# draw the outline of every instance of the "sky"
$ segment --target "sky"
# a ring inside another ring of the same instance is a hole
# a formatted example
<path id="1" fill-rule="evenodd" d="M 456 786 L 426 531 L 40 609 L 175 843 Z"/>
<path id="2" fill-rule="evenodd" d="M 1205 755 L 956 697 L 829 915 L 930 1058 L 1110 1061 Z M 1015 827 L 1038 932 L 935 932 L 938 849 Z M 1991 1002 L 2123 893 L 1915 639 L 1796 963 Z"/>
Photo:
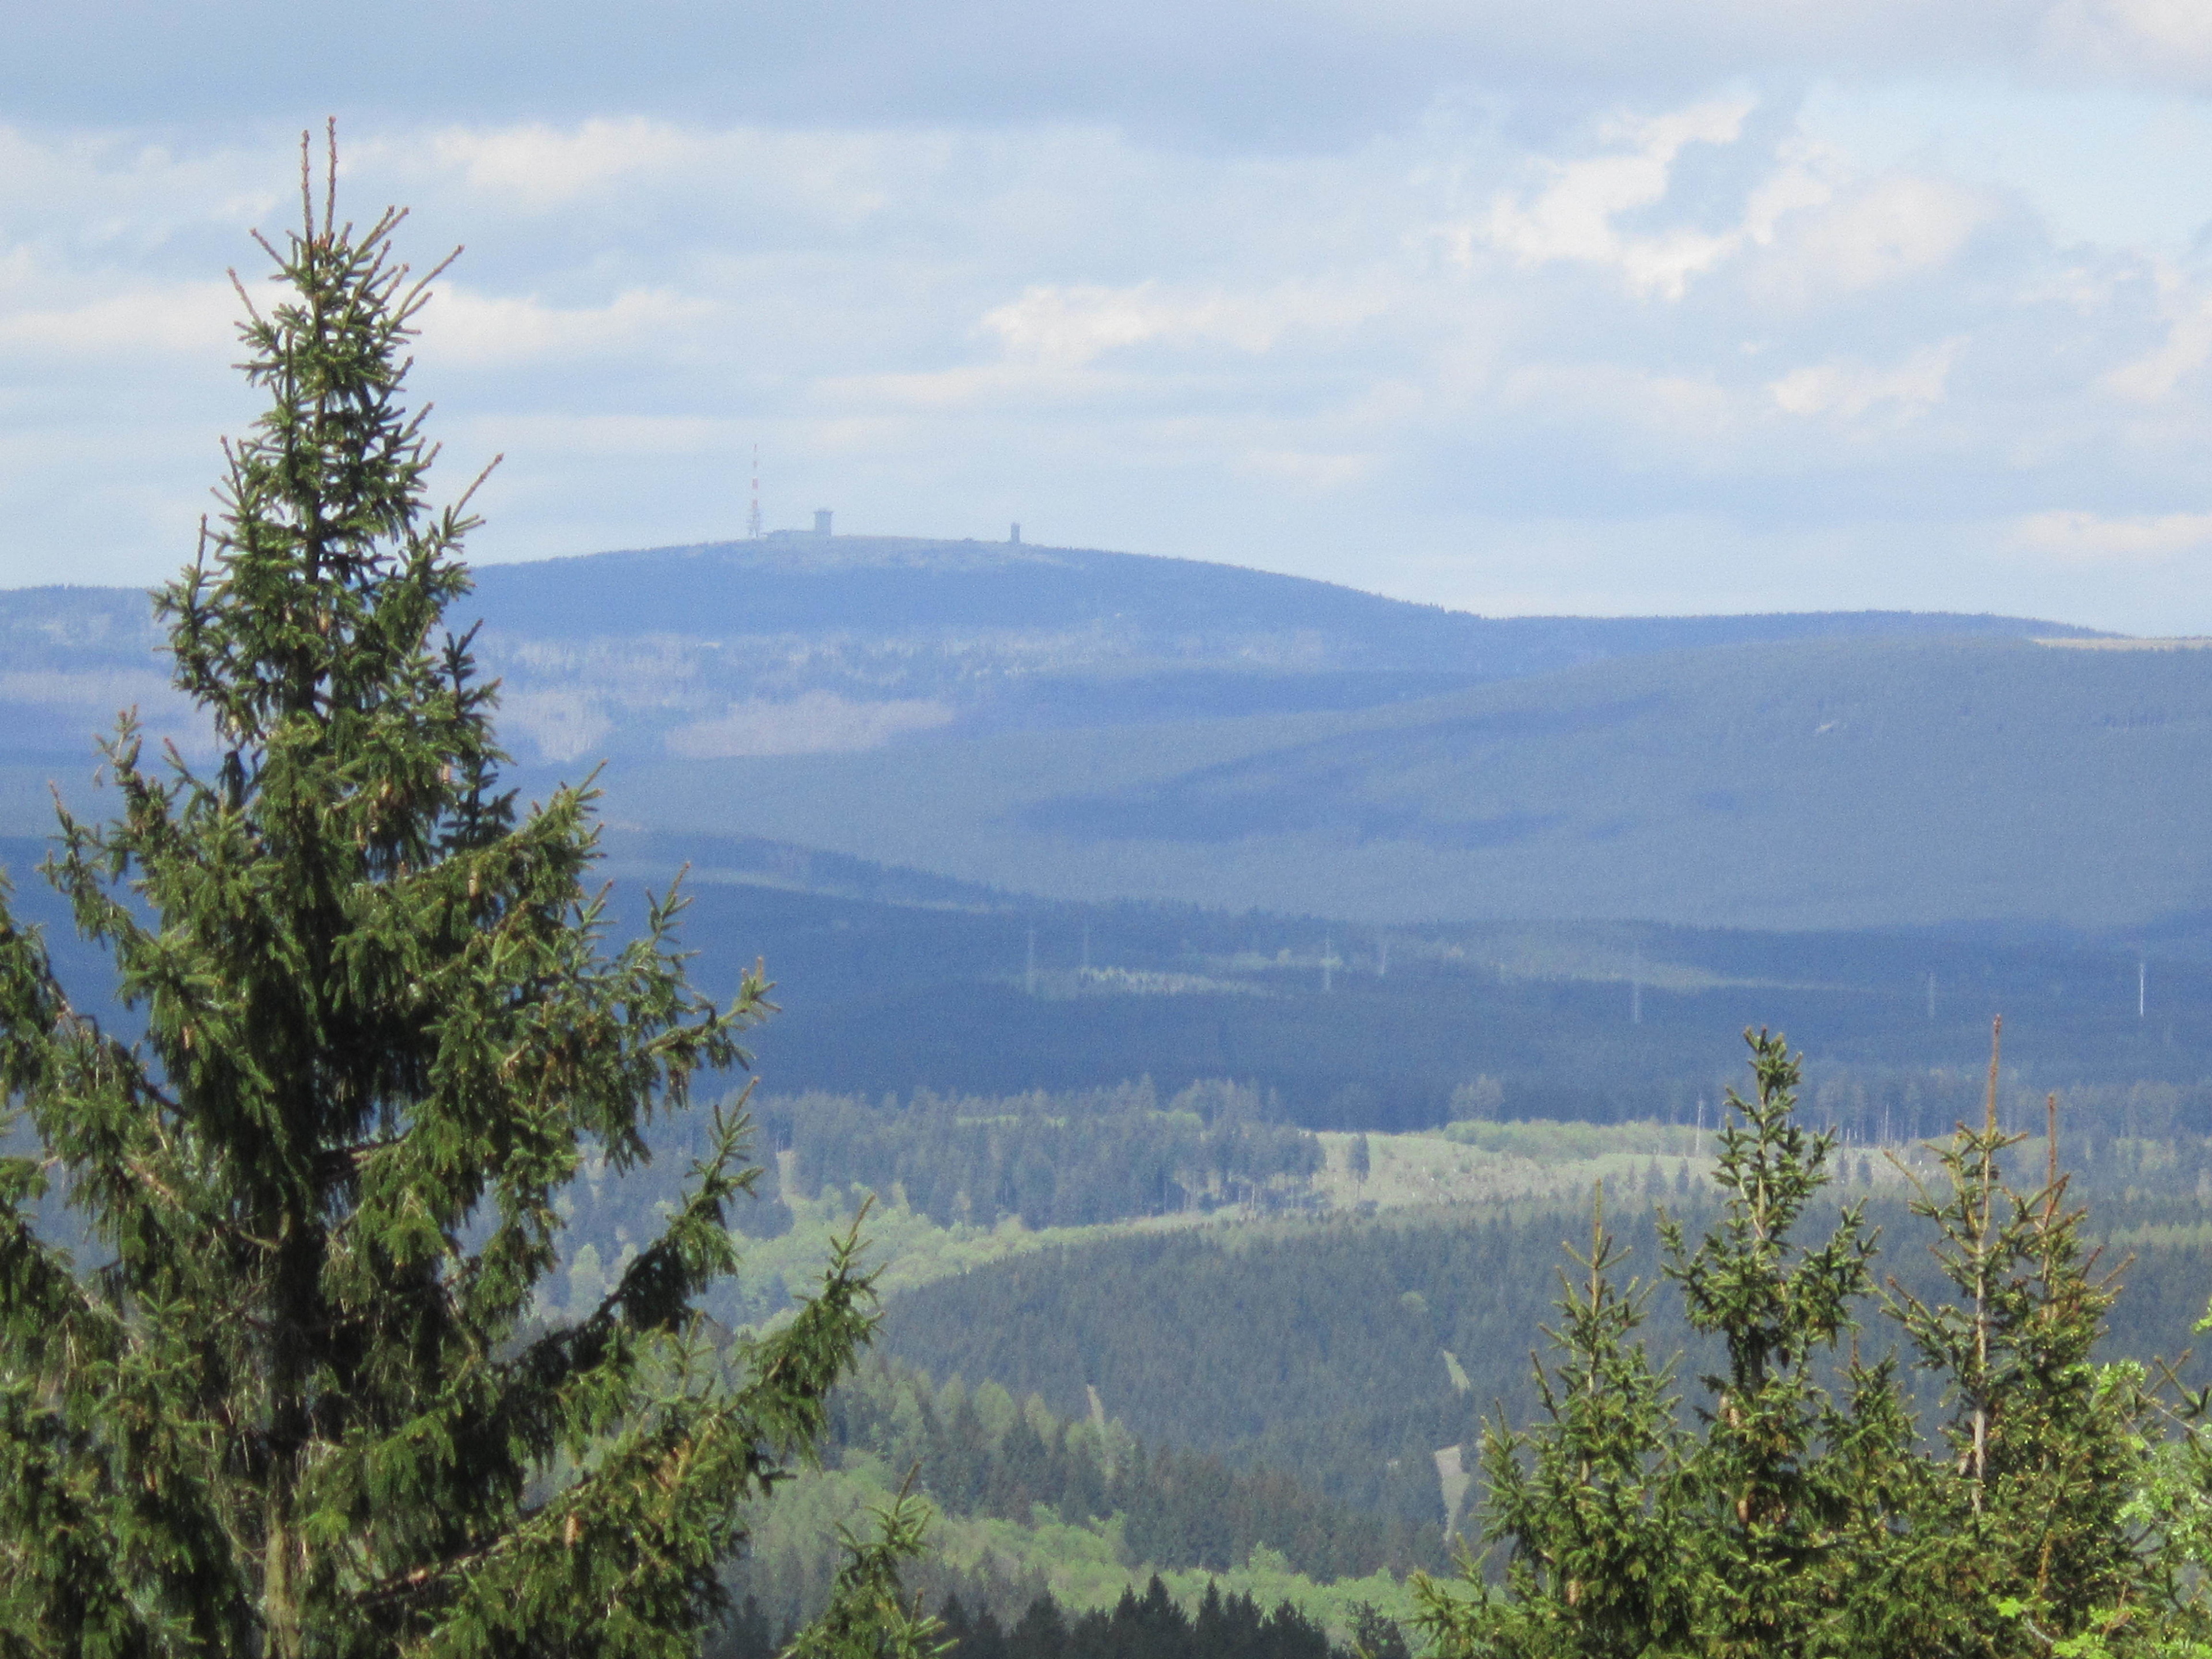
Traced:
<path id="1" fill-rule="evenodd" d="M 2212 13 L 2202 0 L 1135 0 L 1087 10 L 1000 0 L 358 4 L 0 3 L 0 585 L 155 582 L 187 559 L 227 434 L 256 411 L 237 374 L 232 268 L 252 290 L 268 264 L 247 235 L 296 220 L 299 132 L 339 120 L 342 204 L 360 218 L 405 204 L 402 252 L 423 268 L 465 245 L 425 317 L 415 374 L 453 490 L 498 454 L 472 556 L 497 562 L 738 537 L 747 523 L 756 446 L 766 524 L 795 528 L 830 507 L 839 532 L 1024 540 L 1221 560 L 1494 615 L 1885 608 L 1995 611 L 2154 635 L 2212 632 Z"/>

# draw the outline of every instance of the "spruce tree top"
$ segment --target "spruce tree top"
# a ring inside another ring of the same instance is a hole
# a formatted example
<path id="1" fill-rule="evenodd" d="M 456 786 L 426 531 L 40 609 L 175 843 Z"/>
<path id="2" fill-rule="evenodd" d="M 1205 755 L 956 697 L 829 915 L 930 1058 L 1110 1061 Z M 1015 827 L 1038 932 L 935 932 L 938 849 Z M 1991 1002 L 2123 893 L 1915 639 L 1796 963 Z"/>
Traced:
<path id="1" fill-rule="evenodd" d="M 467 506 L 428 507 L 431 447 L 402 401 L 408 343 L 428 290 L 392 252 L 397 212 L 359 230 L 313 196 L 303 154 L 303 223 L 269 252 L 286 297 L 242 325 L 246 375 L 270 400 L 249 438 L 229 447 L 219 517 L 186 574 L 160 592 L 179 684 L 211 718 L 220 759 L 198 770 L 173 751 L 150 763 L 127 716 L 105 750 L 120 816 L 98 826 L 67 817 L 46 872 L 115 964 L 119 1000 L 144 1018 L 143 1040 L 127 1043 L 69 1004 L 37 939 L 0 913 L 0 1068 L 42 1152 L 0 1164 L 0 1652 L 102 1655 L 675 1654 L 691 1651 L 719 1597 L 714 1568 L 742 1540 L 735 1508 L 820 1431 L 823 1395 L 868 1329 L 868 1287 L 846 1251 L 797 1321 L 759 1346 L 710 1350 L 692 1308 L 700 1289 L 734 1264 L 723 1206 L 754 1178 L 737 1160 L 742 1119 L 725 1115 L 680 1207 L 594 1312 L 550 1332 L 533 1324 L 533 1287 L 556 1262 L 556 1194 L 592 1152 L 618 1170 L 642 1158 L 652 1115 L 685 1109 L 691 1078 L 739 1061 L 737 1034 L 766 1006 L 757 975 L 725 1006 L 690 988 L 665 899 L 641 939 L 613 951 L 586 880 L 596 852 L 590 793 L 566 787 L 524 812 L 499 786 L 493 696 L 443 618 L 466 591 Z M 77 1258 L 36 1231 L 30 1213 L 51 1173 L 59 1175 L 89 1240 Z"/>

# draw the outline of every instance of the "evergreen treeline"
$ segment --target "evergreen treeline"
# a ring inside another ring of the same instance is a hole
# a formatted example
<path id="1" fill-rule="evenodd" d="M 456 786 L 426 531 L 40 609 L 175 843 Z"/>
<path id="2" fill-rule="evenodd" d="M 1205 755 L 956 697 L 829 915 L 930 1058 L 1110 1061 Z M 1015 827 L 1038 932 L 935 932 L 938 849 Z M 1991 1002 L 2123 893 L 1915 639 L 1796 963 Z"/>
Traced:
<path id="1" fill-rule="evenodd" d="M 1764 1030 L 1752 1039 L 1755 1090 L 1723 1132 L 1714 1178 L 1722 1202 L 1701 1230 L 1663 1222 L 1659 1280 L 1631 1275 L 1600 1212 L 1556 1302 L 1528 1428 L 1499 1416 L 1482 1435 L 1486 1542 L 1503 1547 L 1503 1586 L 1469 1566 L 1455 1586 L 1417 1578 L 1421 1620 L 1439 1659 L 1553 1659 L 1553 1656 L 1824 1655 L 1838 1659 L 1901 1659 L 1925 1654 L 2085 1659 L 2203 1655 L 2212 1622 L 2205 1587 L 2212 1448 L 2202 1425 L 2212 1392 L 2191 1396 L 2136 1363 L 2100 1363 L 2095 1354 L 2117 1294 L 2117 1272 L 2093 1245 L 2050 1139 L 2044 1170 L 2024 1180 L 2007 1165 L 2026 1137 L 2001 1125 L 1994 1058 L 1982 1124 L 1957 1130 L 1911 1208 L 1929 1231 L 1934 1276 L 1922 1289 L 1876 1280 L 1877 1242 L 1860 1205 L 1818 1217 L 1839 1141 L 1796 1120 L 1799 1063 Z M 1668 1304 L 1718 1352 L 1690 1381 L 1656 1358 L 1644 1329 L 1662 1285 Z M 1917 1406 L 1900 1380 L 1906 1364 L 1933 1380 L 1933 1401 Z"/>
<path id="2" fill-rule="evenodd" d="M 1348 1646 L 1334 1644 L 1327 1631 L 1286 1601 L 1266 1613 L 1249 1594 L 1224 1595 L 1210 1584 L 1194 1615 L 1182 1612 L 1156 1574 L 1142 1593 L 1126 1589 L 1115 1607 L 1070 1615 L 1048 1592 L 1038 1595 L 1009 1627 L 987 1608 L 970 1613 L 957 1593 L 945 1599 L 939 1613 L 944 1659 L 1407 1659 L 1409 1646 L 1396 1623 L 1370 1610 L 1364 1611 Z M 754 1599 L 747 1597 L 729 1625 L 705 1650 L 703 1659 L 775 1659 L 781 1646 L 769 1620 Z"/>
<path id="3" fill-rule="evenodd" d="M 702 984 L 730 982 L 760 954 L 790 994 L 755 1044 L 764 1088 L 904 1097 L 919 1087 L 990 1098 L 1037 1088 L 1065 1092 L 1149 1073 L 1166 1099 L 1194 1079 L 1235 1077 L 1279 1098 L 1286 1120 L 1310 1127 L 1391 1131 L 1431 1127 L 1454 1115 L 1454 1092 L 1480 1075 L 1499 1079 L 1507 1117 L 1692 1122 L 1701 1095 L 1711 1109 L 1735 1073 L 1730 1054 L 1748 997 L 1805 1048 L 1812 1092 L 1842 1076 L 1868 1091 L 1863 1119 L 1839 1103 L 1834 1121 L 1863 1140 L 1879 1136 L 1885 1099 L 1899 1139 L 1979 1117 L 1979 1065 L 1990 1014 L 2002 1009 L 2023 1100 L 2094 1082 L 2124 1097 L 2142 1079 L 2188 1090 L 2199 1113 L 2212 1101 L 2212 952 L 2200 937 L 2165 933 L 2152 944 L 2145 1018 L 2136 1018 L 2137 947 L 2062 932 L 2043 938 L 1994 926 L 1930 931 L 1811 933 L 1544 922 L 1443 924 L 1370 930 L 1308 916 L 1249 915 L 1172 904 L 1061 905 L 969 893 L 960 903 L 892 902 L 776 887 L 700 883 L 693 891 Z M 1080 962 L 1087 929 L 1091 959 L 1154 979 L 1059 994 Z M 655 855 L 714 868 L 731 860 L 704 842 Z M 1917 1131 L 1907 1121 L 1906 1095 L 1915 1078 L 1929 1104 Z M 1036 929 L 1038 994 L 1024 991 L 1029 929 Z M 634 884 L 616 894 L 621 922 L 642 915 Z M 1338 957 L 1328 997 L 1321 997 L 1324 946 Z M 1634 1023 L 1629 980 L 1639 957 L 1644 974 Z"/>
<path id="4" fill-rule="evenodd" d="M 774 1149 L 789 1153 L 792 1188 L 811 1198 L 827 1187 L 902 1194 L 909 1207 L 944 1226 L 960 1222 L 988 1225 L 1012 1215 L 1035 1230 L 1267 1200 L 1321 1167 L 1321 1152 L 1312 1135 L 1278 1122 L 1257 1091 L 1225 1082 L 1194 1083 L 1163 1105 L 1148 1078 L 1130 1085 L 1057 1094 L 1036 1091 L 1004 1097 L 942 1097 L 923 1089 L 904 1102 L 813 1093 L 765 1100 L 757 1111 L 761 1130 Z"/>
<path id="5" fill-rule="evenodd" d="M 1233 1470 L 1218 1457 L 1143 1445 L 1119 1422 L 1100 1417 L 1060 1420 L 1035 1395 L 1021 1402 L 993 1382 L 969 1390 L 957 1376 L 940 1384 L 882 1355 L 871 1355 L 838 1385 L 820 1450 L 828 1474 L 808 1480 L 800 1499 L 724 1572 L 732 1602 L 750 1601 L 761 1626 L 778 1631 L 803 1623 L 818 1612 L 837 1565 L 836 1522 L 908 1482 L 951 1523 L 1006 1520 L 1026 1529 L 1031 1546 L 1011 1554 L 996 1546 L 957 1562 L 930 1556 L 906 1570 L 908 1586 L 939 1602 L 952 1597 L 1011 1629 L 1028 1607 L 1053 1590 L 1060 1572 L 1186 1572 L 1260 1575 L 1272 1583 L 1294 1573 L 1317 1585 L 1445 1568 L 1450 1559 L 1439 1528 L 1383 1518 L 1317 1498 L 1280 1473 Z"/>
<path id="6" fill-rule="evenodd" d="M 1440 1529 L 1444 1519 L 1434 1451 L 1475 1441 L 1482 1419 L 1499 1402 L 1518 1421 L 1536 1407 L 1527 1356 L 1551 1317 L 1565 1245 L 1587 1229 L 1569 1209 L 1548 1206 L 1504 1209 L 1477 1221 L 1366 1219 L 1128 1237 L 1021 1256 L 904 1292 L 889 1306 L 881 1346 L 932 1374 L 994 1380 L 1019 1397 L 1035 1392 L 1061 1417 L 1081 1416 L 1094 1384 L 1109 1411 L 1146 1440 L 1216 1455 L 1235 1469 L 1279 1469 L 1330 1501 Z M 2212 1284 L 2212 1226 L 2194 1188 L 2126 1192 L 2169 1156 L 2182 1168 L 2186 1148 L 2100 1150 L 2099 1169 L 2122 1159 L 2133 1173 L 2121 1188 L 2095 1188 L 2091 1224 L 2131 1260 L 2097 1353 L 2107 1359 L 2175 1355 L 2198 1345 L 2191 1330 Z M 1709 1218 L 1710 1188 L 1679 1195 L 1670 1172 L 1651 1194 L 1613 1193 L 1607 1206 L 1626 1274 L 1654 1280 L 1663 1261 L 1653 1198 L 1700 1230 Z M 1867 1200 L 1866 1218 L 1880 1233 L 1881 1273 L 1925 1296 L 1936 1291 L 1931 1225 L 1893 1193 Z M 1686 1369 L 1711 1369 L 1717 1351 L 1663 1298 L 1651 1308 L 1641 1335 L 1655 1354 L 1684 1353 Z M 1877 1329 L 1864 1339 L 1869 1358 L 1890 1346 Z M 1444 1352 L 1456 1359 L 1468 1387 L 1455 1388 Z M 1863 1153 L 1848 1158 L 1854 1197 Z"/>
<path id="7" fill-rule="evenodd" d="M 731 1224 L 754 1238 L 778 1237 L 793 1224 L 784 1191 L 806 1199 L 857 1192 L 898 1197 L 936 1224 L 990 1226 L 1012 1216 L 1031 1229 L 1087 1224 L 1243 1204 L 1277 1210 L 1305 1203 L 1305 1182 L 1323 1163 L 1313 1134 L 1275 1121 L 1272 1103 L 1253 1090 L 1222 1080 L 1194 1083 L 1163 1103 L 1148 1079 L 1059 1095 L 1036 1091 L 1000 1097 L 942 1097 L 923 1089 L 905 1101 L 817 1093 L 754 1098 L 752 1148 L 766 1160 L 753 1195 L 731 1206 Z M 696 1125 L 669 1124 L 656 1139 L 653 1162 L 616 1173 L 592 1158 L 559 1199 L 570 1235 L 610 1271 L 637 1241 L 653 1237 L 704 1141 Z"/>
<path id="8" fill-rule="evenodd" d="M 1499 1399 L 1518 1412 L 1532 1403 L 1526 1364 L 1528 1340 L 1548 1314 L 1568 1223 L 1551 1208 L 1451 1225 L 1348 1220 L 1234 1237 L 1199 1231 L 1128 1237 L 1024 1256 L 907 1291 L 889 1305 L 880 1346 L 932 1373 L 992 1379 L 1018 1396 L 1036 1393 L 1059 1415 L 1081 1415 L 1094 1384 L 1106 1408 L 1146 1440 L 1214 1454 L 1238 1470 L 1279 1469 L 1329 1500 L 1441 1534 L 1445 1522 L 1435 1452 L 1474 1440 L 1482 1415 Z M 1659 1243 L 1648 1206 L 1621 1219 L 1638 1260 L 1656 1269 Z M 1672 1343 L 1689 1334 L 1672 1324 L 1654 1329 L 1654 1342 Z M 1468 1386 L 1456 1388 L 1445 1352 L 1457 1359 Z"/>
<path id="9" fill-rule="evenodd" d="M 1243 1564 L 1258 1544 L 1282 1553 L 1291 1570 L 1321 1581 L 1443 1566 L 1447 1559 L 1439 1528 L 1373 1514 L 1319 1498 L 1280 1472 L 1234 1469 L 1218 1455 L 1141 1444 L 1117 1423 L 1059 1419 L 1034 1394 L 1024 1404 L 989 1382 L 969 1392 L 957 1377 L 933 1389 L 928 1377 L 879 1356 L 866 1360 L 836 1391 L 825 1447 L 872 1452 L 892 1470 L 917 1470 L 919 1488 L 950 1514 L 993 1516 L 1028 1523 L 1040 1504 L 1072 1524 L 1121 1515 L 1125 1564 L 1224 1571 Z"/>

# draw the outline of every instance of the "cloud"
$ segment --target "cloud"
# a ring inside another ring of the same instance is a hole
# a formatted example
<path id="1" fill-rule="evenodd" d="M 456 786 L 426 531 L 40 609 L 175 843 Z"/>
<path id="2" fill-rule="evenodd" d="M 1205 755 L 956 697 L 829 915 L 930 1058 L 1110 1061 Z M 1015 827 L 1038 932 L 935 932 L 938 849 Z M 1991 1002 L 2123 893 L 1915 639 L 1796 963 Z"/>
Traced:
<path id="1" fill-rule="evenodd" d="M 1149 281 L 1126 288 L 1039 286 L 985 314 L 980 326 L 1018 357 L 1061 366 L 1083 366 L 1115 349 L 1155 343 L 1184 347 L 1221 346 L 1251 355 L 1267 354 L 1291 331 L 1326 331 L 1352 327 L 1386 307 L 1389 300 L 1378 293 L 1302 283 L 1283 284 L 1261 292 L 1176 291 L 1162 283 Z"/>
<path id="2" fill-rule="evenodd" d="M 1379 470 L 1382 459 L 1373 454 L 1325 453 L 1291 450 L 1253 450 L 1238 459 L 1237 469 L 1249 476 L 1279 482 L 1316 492 L 1339 491 L 1369 481 Z"/>
<path id="3" fill-rule="evenodd" d="M 1688 144 L 1727 145 L 1735 143 L 1754 102 L 1735 98 L 1703 103 L 1662 115 L 1615 122 L 1605 136 L 1626 146 L 1595 158 L 1543 164 L 1548 179 L 1532 199 L 1509 192 L 1496 197 L 1480 233 L 1482 240 L 1528 265 L 1564 259 L 1619 268 L 1632 291 L 1679 300 L 1690 278 L 1712 268 L 1740 243 L 1740 234 L 1711 234 L 1685 228 L 1641 235 L 1624 233 L 1614 222 L 1623 216 L 1665 200 L 1675 161 Z"/>
<path id="4" fill-rule="evenodd" d="M 1172 141 L 1065 118 L 894 127 L 599 112 L 400 122 L 362 131 L 347 152 L 351 201 L 414 204 L 404 252 L 425 262 L 460 240 L 471 250 L 426 314 L 413 387 L 449 448 L 440 496 L 502 449 L 474 554 L 492 559 L 714 539 L 744 525 L 756 443 L 770 527 L 834 507 L 841 530 L 997 537 L 1015 519 L 1030 539 L 1215 557 L 1358 582 L 1486 609 L 1823 603 L 2041 607 L 2119 625 L 2174 609 L 2157 562 L 2067 563 L 2012 526 L 2090 501 L 2116 524 L 2194 509 L 2212 416 L 2205 270 L 2179 248 L 2057 235 L 2001 181 L 1962 169 L 1940 144 L 1874 146 L 1808 118 L 1780 81 L 1709 76 L 1689 93 L 1500 91 L 1435 101 L 1416 121 L 1300 142 Z M 244 225 L 284 222 L 289 143 L 0 131 L 0 343 L 11 373 L 0 411 L 0 487 L 14 580 L 143 580 L 167 574 L 204 501 L 218 437 L 252 419 L 256 401 L 224 370 L 231 309 L 218 275 L 248 255 Z M 769 741 L 788 711 L 746 710 L 684 742 Z M 550 745 L 588 740 L 588 708 L 533 713 Z M 821 732 L 893 732 L 898 717 L 818 709 Z M 1572 569 L 1556 557 L 1563 523 L 1576 526 Z M 1724 579 L 1695 550 L 1731 547 Z M 2056 547 L 2097 539 L 2045 526 Z"/>
<path id="5" fill-rule="evenodd" d="M 565 307 L 547 305 L 535 295 L 489 295 L 457 283 L 443 285 L 422 313 L 422 329 L 426 349 L 441 354 L 445 362 L 475 368 L 517 366 L 551 359 L 568 363 L 614 355 L 657 354 L 682 349 L 683 338 L 714 318 L 717 307 L 708 300 L 663 289 L 635 289 L 619 292 L 603 306 Z"/>
<path id="6" fill-rule="evenodd" d="M 438 164 L 457 170 L 471 189 L 498 194 L 532 210 L 544 210 L 641 173 L 665 178 L 680 173 L 700 149 L 698 140 L 668 122 L 633 117 L 626 119 L 592 118 L 565 129 L 540 122 L 502 128 L 453 128 L 436 133 L 430 144 Z"/>
<path id="7" fill-rule="evenodd" d="M 2161 263 L 2156 273 L 2161 318 L 2166 325 L 2164 340 L 2153 350 L 2116 365 L 2101 376 L 2101 388 L 2124 400 L 2140 404 L 2154 404 L 2171 398 L 2183 382 L 2202 367 L 2212 352 L 2212 297 L 2186 283 L 2177 271 Z"/>
<path id="8" fill-rule="evenodd" d="M 1799 305 L 1828 296 L 1852 295 L 1942 268 L 1960 254 L 1977 229 L 1993 217 L 1995 208 L 1986 195 L 1945 179 L 1901 173 L 1875 180 L 1844 192 L 1800 216 L 1785 234 L 1775 235 L 1776 257 L 1758 279 L 1766 295 Z"/>
<path id="9" fill-rule="evenodd" d="M 1531 199 L 1508 192 L 1497 197 L 1480 232 L 1462 234 L 1462 250 L 1483 243 L 1528 264 L 1572 261 L 1615 269 L 1632 294 L 1680 301 L 1692 283 L 1745 252 L 1771 249 L 1762 279 L 1769 295 L 1854 293 L 1940 266 L 1954 257 L 1994 210 L 1985 196 L 1943 179 L 1905 173 L 1847 184 L 1848 161 L 1832 150 L 1792 138 L 1777 147 L 1771 165 L 1746 192 L 1735 223 L 1716 230 L 1692 220 L 1671 225 L 1648 223 L 1668 202 L 1678 163 L 1690 144 L 1726 147 L 1740 143 L 1751 100 L 1707 102 L 1660 117 L 1613 123 L 1607 135 L 1629 147 L 1592 159 L 1543 164 L 1550 182 Z M 1647 228 L 1626 230 L 1623 220 L 1643 220 Z"/>
<path id="10" fill-rule="evenodd" d="M 2045 64 L 2079 75 L 2087 68 L 2112 78 L 2142 78 L 2201 86 L 2212 73 L 2212 13 L 2196 0 L 2063 0 L 2050 8 L 2043 24 Z"/>
<path id="11" fill-rule="evenodd" d="M 1836 361 L 1796 369 L 1772 382 L 1768 388 L 1777 406 L 1790 414 L 1808 416 L 1831 414 L 1854 420 L 1881 404 L 1893 404 L 1900 416 L 1920 413 L 1944 399 L 1948 377 L 1966 343 L 1957 337 L 1917 350 L 1902 362 L 1884 368 L 1850 361 Z"/>
<path id="12" fill-rule="evenodd" d="M 2175 513 L 2151 515 L 2107 517 L 2087 512 L 2061 510 L 2026 515 L 2013 526 L 2013 539 L 2018 546 L 2064 564 L 2096 568 L 2168 564 L 2189 554 L 2212 547 L 2212 513 Z"/>
<path id="13" fill-rule="evenodd" d="M 1673 374 L 1608 363 L 1546 363 L 1516 370 L 1502 377 L 1498 393 L 1506 407 L 1573 429 L 1632 433 L 1643 441 L 1642 453 L 1668 453 L 1678 459 L 1713 453 L 1708 446 L 1732 444 L 1740 425 L 1739 399 L 1712 377 L 1690 374 Z"/>
<path id="14" fill-rule="evenodd" d="M 242 309 L 236 294 L 226 283 L 205 283 L 141 289 L 70 307 L 0 311 L 0 348 L 64 358 L 133 357 L 144 353 L 208 354 L 234 344 Z"/>

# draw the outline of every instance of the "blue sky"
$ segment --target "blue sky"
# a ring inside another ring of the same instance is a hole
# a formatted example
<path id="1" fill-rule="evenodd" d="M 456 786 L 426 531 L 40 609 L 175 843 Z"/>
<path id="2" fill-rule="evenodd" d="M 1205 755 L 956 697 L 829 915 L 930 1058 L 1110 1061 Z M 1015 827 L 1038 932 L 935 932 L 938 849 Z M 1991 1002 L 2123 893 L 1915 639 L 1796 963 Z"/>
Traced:
<path id="1" fill-rule="evenodd" d="M 2212 631 L 2212 15 L 2198 0 L 1638 0 L 1128 4 L 1086 15 L 1037 4 L 605 5 L 161 6 L 92 2 L 14 15 L 0 90 L 0 581 L 150 582 L 185 557 L 224 434 L 252 413 L 230 363 L 228 265 L 257 275 L 247 228 L 287 222 L 300 127 L 338 115 L 352 207 L 413 206 L 406 247 L 423 263 L 468 244 L 427 322 L 415 386 L 435 403 L 453 484 L 502 451 L 477 556 L 498 560 L 728 537 L 742 531 L 756 443 L 771 526 L 834 507 L 842 530 L 1027 539 L 1222 559 L 1495 614 L 1889 607 L 2002 610 L 2151 633 Z"/>

